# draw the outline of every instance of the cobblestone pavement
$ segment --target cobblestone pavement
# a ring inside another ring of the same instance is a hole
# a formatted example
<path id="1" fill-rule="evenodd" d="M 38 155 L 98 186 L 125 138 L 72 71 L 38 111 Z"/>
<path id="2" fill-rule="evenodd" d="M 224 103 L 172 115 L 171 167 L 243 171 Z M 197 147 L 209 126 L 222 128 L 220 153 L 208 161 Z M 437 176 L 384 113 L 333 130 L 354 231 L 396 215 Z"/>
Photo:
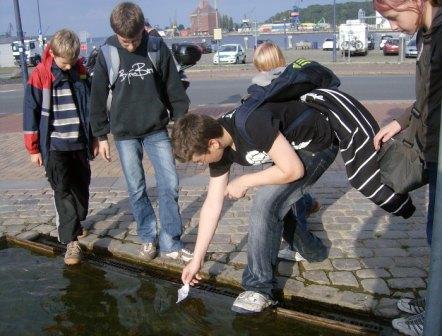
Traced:
<path id="1" fill-rule="evenodd" d="M 329 258 L 322 262 L 316 263 L 280 261 L 278 265 L 278 284 L 287 298 L 296 297 L 368 312 L 384 317 L 391 317 L 398 314 L 395 303 L 398 296 L 422 296 L 426 287 L 429 251 L 426 241 L 425 225 L 426 189 L 415 191 L 413 198 L 417 209 L 413 217 L 407 220 L 391 216 L 366 199 L 350 186 L 345 175 L 342 162 L 340 157 L 311 190 L 322 205 L 320 212 L 309 218 L 310 229 L 330 247 Z M 32 239 L 38 233 L 56 236 L 52 192 L 45 180 L 42 169 L 31 166 L 22 144 L 22 135 L 16 127 L 21 124 L 18 115 L 0 118 L 0 140 L 3 146 L 0 158 L 0 236 L 6 234 L 25 239 Z M 80 241 L 88 249 L 105 250 L 117 256 L 136 260 L 140 242 L 136 234 L 136 225 L 132 216 L 115 148 L 112 145 L 112 163 L 108 164 L 99 159 L 92 163 L 93 179 L 91 187 L 90 210 L 88 218 L 83 224 L 91 229 L 90 235 Z M 235 202 L 226 201 L 218 228 L 211 246 L 202 272 L 206 277 L 213 276 L 219 283 L 240 286 L 242 271 L 246 262 L 248 214 L 255 190 L 250 190 L 244 198 Z M 180 205 L 184 222 L 183 240 L 191 250 L 195 244 L 200 210 L 207 191 L 208 171 L 205 166 L 177 163 L 180 179 Z M 382 124 L 393 117 L 409 102 L 366 102 L 367 106 Z M 157 211 L 156 192 L 151 164 L 146 159 L 145 166 L 148 177 L 149 194 Z M 179 272 L 182 265 L 158 258 L 148 265 Z M 216 115 L 233 107 L 220 106 L 212 110 L 200 108 L 194 112 Z M 253 169 L 234 166 L 233 176 Z"/>

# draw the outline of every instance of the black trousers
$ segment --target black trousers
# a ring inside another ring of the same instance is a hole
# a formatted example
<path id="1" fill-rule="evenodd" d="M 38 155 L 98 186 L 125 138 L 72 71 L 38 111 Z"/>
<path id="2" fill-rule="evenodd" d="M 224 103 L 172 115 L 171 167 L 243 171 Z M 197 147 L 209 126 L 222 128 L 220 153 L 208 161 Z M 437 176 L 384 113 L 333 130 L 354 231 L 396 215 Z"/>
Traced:
<path id="1" fill-rule="evenodd" d="M 86 218 L 88 212 L 89 196 L 89 188 L 91 176 L 89 161 L 85 150 L 77 151 L 50 151 L 46 165 L 46 175 L 51 186 L 54 191 L 54 197 L 57 216 L 57 226 L 60 243 L 68 243 L 75 240 L 82 230 L 80 222 Z"/>

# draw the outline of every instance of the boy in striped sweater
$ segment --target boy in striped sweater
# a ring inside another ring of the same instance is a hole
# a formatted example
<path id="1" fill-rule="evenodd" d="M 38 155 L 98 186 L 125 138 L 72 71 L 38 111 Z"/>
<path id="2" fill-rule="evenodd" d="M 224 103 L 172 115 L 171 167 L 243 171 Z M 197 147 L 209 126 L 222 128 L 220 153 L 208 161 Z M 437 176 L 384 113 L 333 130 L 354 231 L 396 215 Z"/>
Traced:
<path id="1" fill-rule="evenodd" d="M 56 212 L 56 219 L 59 241 L 68 245 L 64 260 L 67 265 L 78 264 L 81 260 L 81 250 L 77 238 L 83 231 L 80 222 L 86 218 L 88 210 L 89 188 L 91 172 L 89 162 L 98 153 L 98 143 L 92 136 L 89 123 L 89 107 L 90 85 L 87 78 L 86 70 L 78 58 L 80 50 L 80 43 L 76 34 L 68 29 L 62 29 L 56 33 L 45 49 L 43 60 L 33 71 L 26 88 L 24 100 L 24 113 L 23 122 L 25 146 L 29 153 L 32 162 L 39 166 L 44 165 L 47 178 L 54 192 L 54 197 Z"/>

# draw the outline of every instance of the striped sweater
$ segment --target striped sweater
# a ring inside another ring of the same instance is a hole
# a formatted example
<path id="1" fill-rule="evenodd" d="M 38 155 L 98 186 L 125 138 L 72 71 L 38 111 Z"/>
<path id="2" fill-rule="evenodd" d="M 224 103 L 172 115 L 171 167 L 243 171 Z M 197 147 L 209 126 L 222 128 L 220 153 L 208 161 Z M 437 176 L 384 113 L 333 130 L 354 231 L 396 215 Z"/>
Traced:
<path id="1" fill-rule="evenodd" d="M 30 77 L 26 87 L 24 99 L 23 114 L 23 126 L 25 147 L 30 154 L 36 154 L 41 153 L 43 160 L 46 163 L 49 150 L 54 148 L 53 140 L 51 136 L 56 126 L 58 133 L 68 133 L 71 131 L 63 129 L 65 121 L 59 121 L 64 118 L 53 118 L 59 111 L 53 111 L 58 109 L 64 104 L 62 96 L 62 90 L 60 97 L 54 90 L 58 89 L 64 78 L 61 74 L 62 72 L 57 66 L 58 72 L 53 66 L 53 59 L 49 53 L 50 45 L 48 44 L 45 49 L 42 62 L 35 68 Z M 69 72 L 71 97 L 77 110 L 77 117 L 79 122 L 72 120 L 70 116 L 67 118 L 68 128 L 74 125 L 78 125 L 79 136 L 75 137 L 83 144 L 83 147 L 88 149 L 89 158 L 92 159 L 92 143 L 93 139 L 90 128 L 89 117 L 89 108 L 90 86 L 87 77 L 86 70 L 83 66 L 81 60 L 79 60 Z M 54 108 L 54 102 L 58 106 Z"/>
<path id="2" fill-rule="evenodd" d="M 380 127 L 370 113 L 362 104 L 352 97 L 340 91 L 331 89 L 316 89 L 300 98 L 310 106 L 329 116 L 331 128 L 338 139 L 341 154 L 345 164 L 346 171 L 350 184 L 370 200 L 391 214 L 408 218 L 413 214 L 415 208 L 409 195 L 397 194 L 389 187 L 381 182 L 381 176 L 377 153 L 374 148 L 373 139 Z"/>

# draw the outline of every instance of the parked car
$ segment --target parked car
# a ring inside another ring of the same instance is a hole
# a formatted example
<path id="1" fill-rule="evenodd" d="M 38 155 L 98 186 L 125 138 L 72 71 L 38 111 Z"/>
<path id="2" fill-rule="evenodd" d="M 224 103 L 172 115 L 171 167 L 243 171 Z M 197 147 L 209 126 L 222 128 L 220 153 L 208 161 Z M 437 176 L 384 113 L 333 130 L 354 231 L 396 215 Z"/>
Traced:
<path id="1" fill-rule="evenodd" d="M 215 64 L 224 63 L 228 63 L 233 64 L 246 63 L 246 56 L 244 50 L 240 44 L 225 44 L 220 46 L 219 51 L 216 52 L 213 57 L 213 63 Z"/>
<path id="2" fill-rule="evenodd" d="M 394 37 L 390 35 L 382 35 L 380 39 L 379 49 L 382 50 L 383 50 L 383 48 L 388 39 L 390 39 Z"/>
<path id="3" fill-rule="evenodd" d="M 417 57 L 418 53 L 416 42 L 416 39 L 411 39 L 407 44 L 405 50 L 405 57 L 410 58 L 414 57 L 415 58 Z"/>
<path id="4" fill-rule="evenodd" d="M 202 53 L 205 54 L 211 53 L 213 52 L 212 50 L 212 46 L 206 42 L 199 42 L 201 43 L 196 43 L 200 48 Z"/>
<path id="5" fill-rule="evenodd" d="M 384 55 L 398 55 L 399 53 L 399 46 L 400 42 L 399 38 L 391 38 L 387 40 L 383 47 L 383 51 Z"/>
<path id="6" fill-rule="evenodd" d="M 325 39 L 322 45 L 322 50 L 333 50 L 333 38 L 329 38 Z M 336 44 L 336 49 L 338 46 L 338 44 Z"/>

